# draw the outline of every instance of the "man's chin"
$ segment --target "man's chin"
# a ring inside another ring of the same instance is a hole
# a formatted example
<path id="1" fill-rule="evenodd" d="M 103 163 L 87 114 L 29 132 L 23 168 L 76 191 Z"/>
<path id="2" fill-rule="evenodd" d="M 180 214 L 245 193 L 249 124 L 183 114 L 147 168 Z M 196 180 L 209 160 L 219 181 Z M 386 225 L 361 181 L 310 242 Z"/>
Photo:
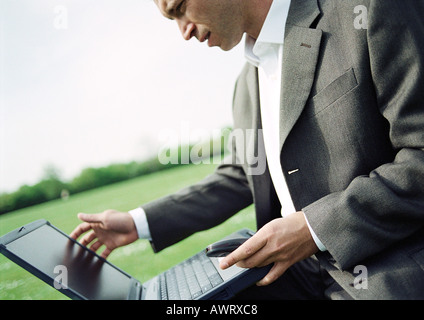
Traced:
<path id="1" fill-rule="evenodd" d="M 234 46 L 230 47 L 226 48 L 228 47 L 220 47 L 222 50 L 226 52 L 229 51 L 235 47 Z"/>
<path id="2" fill-rule="evenodd" d="M 238 43 L 220 43 L 222 44 L 216 46 L 219 46 L 221 50 L 225 51 L 229 51 L 235 47 Z"/>
<path id="3" fill-rule="evenodd" d="M 211 34 L 213 35 L 208 39 L 208 43 L 207 43 L 209 47 L 218 47 L 222 50 L 225 51 L 229 51 L 239 44 L 243 38 L 242 34 L 239 38 L 231 37 L 233 38 L 225 37 L 221 37 L 214 35 L 216 34 Z"/>

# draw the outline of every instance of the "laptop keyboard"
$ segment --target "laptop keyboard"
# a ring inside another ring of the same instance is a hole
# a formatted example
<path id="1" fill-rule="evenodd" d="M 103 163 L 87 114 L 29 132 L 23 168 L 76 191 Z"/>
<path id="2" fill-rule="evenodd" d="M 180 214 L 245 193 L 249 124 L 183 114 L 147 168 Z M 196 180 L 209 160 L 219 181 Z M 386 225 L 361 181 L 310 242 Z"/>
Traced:
<path id="1" fill-rule="evenodd" d="M 223 282 L 223 280 L 213 264 L 203 251 L 189 259 L 175 266 L 163 273 L 159 275 L 161 300 L 188 300 L 195 299 L 213 288 Z"/>

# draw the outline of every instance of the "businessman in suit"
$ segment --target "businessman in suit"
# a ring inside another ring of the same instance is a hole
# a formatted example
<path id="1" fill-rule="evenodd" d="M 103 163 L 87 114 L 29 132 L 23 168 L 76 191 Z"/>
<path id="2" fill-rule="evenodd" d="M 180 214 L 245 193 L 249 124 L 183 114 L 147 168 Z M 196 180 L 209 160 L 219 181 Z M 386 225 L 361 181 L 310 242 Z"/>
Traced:
<path id="1" fill-rule="evenodd" d="M 255 205 L 258 233 L 220 262 L 223 269 L 235 264 L 244 267 L 254 267 L 274 263 L 273 268 L 258 284 L 240 294 L 238 298 L 363 299 L 424 299 L 424 21 L 424 1 L 374 0 L 155 0 L 163 15 L 176 21 L 185 39 L 195 38 L 228 51 L 242 40 L 246 33 L 246 64 L 236 84 L 233 106 L 234 130 L 244 133 L 244 142 L 234 138 L 232 161 L 222 164 L 213 175 L 193 186 L 147 204 L 129 213 L 109 211 L 94 215 L 80 214 L 79 218 L 84 221 L 71 235 L 75 238 L 88 231 L 80 241 L 95 250 L 104 244 L 103 256 L 107 257 L 113 249 L 141 238 L 150 239 L 154 251 L 159 251 L 198 231 L 215 226 L 253 202 Z"/>

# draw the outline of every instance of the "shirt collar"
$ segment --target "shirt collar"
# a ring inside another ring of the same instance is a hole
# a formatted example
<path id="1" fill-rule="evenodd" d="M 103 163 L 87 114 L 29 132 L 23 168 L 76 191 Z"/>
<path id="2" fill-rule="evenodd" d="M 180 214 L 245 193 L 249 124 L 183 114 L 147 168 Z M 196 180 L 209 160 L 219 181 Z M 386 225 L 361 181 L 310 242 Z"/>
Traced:
<path id="1" fill-rule="evenodd" d="M 246 34 L 245 45 L 245 56 L 247 60 L 255 66 L 259 66 L 261 49 L 262 45 L 274 44 L 281 45 L 284 41 L 284 32 L 291 0 L 273 0 L 266 18 L 257 40 Z"/>

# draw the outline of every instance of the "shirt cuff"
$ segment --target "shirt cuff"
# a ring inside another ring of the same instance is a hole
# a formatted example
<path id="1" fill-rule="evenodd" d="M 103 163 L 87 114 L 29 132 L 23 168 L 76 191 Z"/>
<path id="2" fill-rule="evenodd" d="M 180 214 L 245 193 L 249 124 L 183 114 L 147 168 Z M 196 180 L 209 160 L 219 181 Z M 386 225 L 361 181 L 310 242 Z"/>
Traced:
<path id="1" fill-rule="evenodd" d="M 327 251 L 327 250 L 323 243 L 319 240 L 317 236 L 311 227 L 305 214 L 303 213 L 308 227 L 312 237 L 315 243 L 320 251 Z"/>
<path id="2" fill-rule="evenodd" d="M 129 213 L 132 217 L 134 221 L 137 230 L 138 236 L 141 239 L 146 239 L 150 241 L 152 241 L 151 235 L 145 211 L 140 207 L 133 210 L 129 211 Z"/>

